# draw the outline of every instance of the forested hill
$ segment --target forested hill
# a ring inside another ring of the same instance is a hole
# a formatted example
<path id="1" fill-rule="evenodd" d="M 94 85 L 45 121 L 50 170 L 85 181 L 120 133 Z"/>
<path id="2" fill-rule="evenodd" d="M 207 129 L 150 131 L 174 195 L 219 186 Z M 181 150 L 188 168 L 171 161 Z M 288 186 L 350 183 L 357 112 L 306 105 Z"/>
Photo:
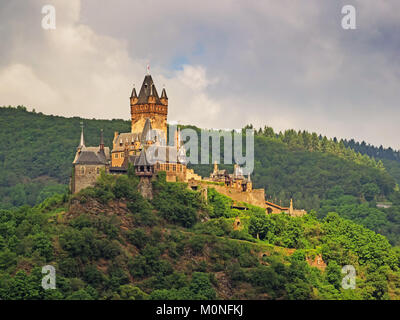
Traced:
<path id="1" fill-rule="evenodd" d="M 256 131 L 255 142 L 255 170 L 252 177 L 255 187 L 265 188 L 267 197 L 284 205 L 288 205 L 290 198 L 294 199 L 295 207 L 308 210 L 326 207 L 329 201 L 341 196 L 351 197 L 353 209 L 342 208 L 343 213 L 373 230 L 386 235 L 392 243 L 398 243 L 400 221 L 394 207 L 388 212 L 375 209 L 375 201 L 389 200 L 395 203 L 400 203 L 399 194 L 395 192 L 395 181 L 381 163 L 345 147 L 343 143 L 305 132 L 296 132 L 292 130 L 275 135 L 271 127 Z M 71 172 L 71 164 L 80 138 L 80 122 L 84 120 L 86 145 L 98 145 L 100 129 L 104 129 L 105 144 L 111 147 L 114 131 L 129 132 L 131 122 L 122 120 L 89 120 L 76 117 L 72 118 L 45 115 L 41 113 L 29 112 L 23 107 L 13 108 L 0 108 L 0 208 L 10 208 L 26 204 L 35 205 L 55 193 L 65 192 Z M 195 170 L 206 177 L 212 169 L 212 165 L 195 165 Z M 362 206 L 369 206 L 372 211 L 365 211 Z"/>
<path id="2" fill-rule="evenodd" d="M 130 125 L 128 121 L 118 120 L 93 120 L 76 118 L 67 118 L 26 111 L 24 107 L 12 108 L 0 108 L 0 208 L 19 206 L 26 204 L 33 205 L 40 202 L 48 196 L 55 192 L 59 192 L 65 189 L 68 183 L 71 172 L 71 166 L 80 137 L 80 122 L 84 120 L 85 128 L 85 139 L 87 145 L 99 145 L 100 130 L 103 129 L 106 144 L 110 146 L 114 135 L 114 131 L 130 131 Z"/>
<path id="3" fill-rule="evenodd" d="M 232 199 L 217 193 L 210 184 L 207 202 L 196 192 L 189 189 L 182 183 L 165 183 L 165 173 L 160 172 L 153 183 L 154 199 L 145 200 L 137 190 L 139 179 L 134 175 L 110 175 L 102 174 L 95 187 L 85 189 L 74 195 L 57 195 L 32 208 L 25 206 L 16 210 L 0 210 L 0 300 L 16 299 L 121 300 L 242 299 L 267 300 L 352 299 L 379 300 L 400 298 L 400 252 L 389 244 L 385 237 L 332 213 L 319 220 L 313 213 L 300 217 L 291 217 L 285 214 L 266 215 L 264 209 L 244 204 L 249 210 L 232 209 Z M 44 290 L 41 286 L 43 275 L 40 268 L 45 265 L 51 265 L 57 270 L 56 289 Z M 343 265 L 353 265 L 356 287 L 348 290 L 342 287 Z M 232 227 L 237 216 L 241 222 L 239 229 Z"/>
<path id="4" fill-rule="evenodd" d="M 357 152 L 360 152 L 361 154 L 365 154 L 376 159 L 383 159 L 392 160 L 400 162 L 400 151 L 394 150 L 390 147 L 389 148 L 385 148 L 381 145 L 380 147 L 376 147 L 363 141 L 361 143 L 357 142 L 353 139 L 349 140 L 345 140 L 343 141 L 345 145 L 345 146 L 349 147 Z"/>
<path id="5" fill-rule="evenodd" d="M 104 130 L 105 144 L 111 147 L 114 131 L 130 132 L 130 121 L 118 120 L 92 120 L 77 118 L 67 118 L 26 111 L 24 107 L 10 108 L 0 108 L 0 207 L 20 206 L 26 203 L 33 205 L 43 200 L 46 196 L 68 184 L 71 169 L 71 165 L 80 136 L 80 122 L 84 120 L 86 145 L 98 145 L 100 129 Z M 325 138 L 319 138 L 314 134 L 298 134 L 292 130 L 275 136 L 271 128 L 266 128 L 263 132 L 258 131 L 256 139 L 254 184 L 258 187 L 266 187 L 268 197 L 287 203 L 294 196 L 301 206 L 309 208 L 318 206 L 318 200 L 325 198 L 326 191 L 339 184 L 346 193 L 361 197 L 365 197 L 368 186 L 377 198 L 389 197 L 394 187 L 393 179 L 382 169 L 382 164 L 345 148 L 341 143 L 333 143 Z M 209 174 L 211 166 L 197 166 L 197 170 L 204 176 Z"/>
<path id="6" fill-rule="evenodd" d="M 391 147 L 383 148 L 382 144 L 379 148 L 362 141 L 361 143 L 353 141 L 355 140 L 353 139 L 349 140 L 343 140 L 344 145 L 364 155 L 368 155 L 368 156 L 382 161 L 384 165 L 390 174 L 395 178 L 397 183 L 400 184 L 400 151 L 393 150 Z"/>

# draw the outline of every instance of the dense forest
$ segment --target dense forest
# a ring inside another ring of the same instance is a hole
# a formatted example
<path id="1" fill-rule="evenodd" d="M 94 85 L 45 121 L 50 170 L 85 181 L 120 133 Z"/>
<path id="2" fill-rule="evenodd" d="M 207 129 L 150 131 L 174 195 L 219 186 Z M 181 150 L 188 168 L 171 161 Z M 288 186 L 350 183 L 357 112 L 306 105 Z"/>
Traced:
<path id="1" fill-rule="evenodd" d="M 244 204 L 249 210 L 231 209 L 232 200 L 209 187 L 207 201 L 197 192 L 191 190 L 183 183 L 165 183 L 165 174 L 161 173 L 153 183 L 155 195 L 152 200 L 145 200 L 137 191 L 138 179 L 130 169 L 130 175 L 114 176 L 102 174 L 95 187 L 85 189 L 75 195 L 62 194 L 51 197 L 33 208 L 28 206 L 0 212 L 0 299 L 58 299 L 81 300 L 105 299 L 122 300 L 197 299 L 400 299 L 400 251 L 391 246 L 386 238 L 333 212 L 320 219 L 314 211 L 302 217 L 294 218 L 285 214 L 265 215 L 263 209 Z M 44 290 L 40 285 L 43 275 L 40 268 L 44 265 L 52 265 L 57 269 L 56 289 Z M 342 284 L 343 275 L 341 269 L 343 265 L 353 265 L 356 271 L 356 289 L 343 289 Z M 332 190 L 330 197 L 332 202 L 341 197 L 341 190 Z M 310 263 L 320 256 L 325 264 L 322 268 Z M 241 227 L 234 231 L 233 222 L 237 216 L 242 221 Z"/>
<path id="2" fill-rule="evenodd" d="M 364 140 L 360 143 L 353 140 L 355 139 L 350 139 L 352 140 L 343 140 L 344 145 L 362 154 L 365 154 L 373 158 L 378 159 L 383 159 L 396 161 L 400 162 L 400 151 L 394 150 L 390 147 L 389 148 L 385 148 L 381 145 L 379 148 L 367 143 Z"/>
<path id="3" fill-rule="evenodd" d="M 332 208 L 330 194 L 337 187 L 344 197 L 340 203 L 339 214 L 388 237 L 392 244 L 400 245 L 400 221 L 399 214 L 400 197 L 395 179 L 397 173 L 400 178 L 400 168 L 395 160 L 372 158 L 346 146 L 346 141 L 339 141 L 304 131 L 297 132 L 293 130 L 277 133 L 270 127 L 255 130 L 255 168 L 252 180 L 255 188 L 264 188 L 268 199 L 287 206 L 292 197 L 296 208 L 316 211 L 325 214 L 327 208 Z M 106 145 L 111 147 L 114 131 L 128 132 L 130 127 L 129 121 L 119 120 L 102 120 L 58 117 L 27 111 L 25 107 L 14 107 L 0 108 L 0 208 L 9 209 L 27 204 L 33 207 L 54 194 L 63 193 L 67 190 L 71 169 L 71 165 L 80 136 L 80 123 L 84 121 L 86 145 L 99 145 L 99 131 L 103 128 Z M 213 166 L 209 165 L 193 165 L 194 169 L 203 176 L 209 176 Z M 395 206 L 388 209 L 376 208 L 376 201 L 391 201 Z M 232 172 L 232 165 L 221 165 L 221 168 L 226 168 Z M 200 129 L 193 126 L 185 126 L 191 128 L 200 133 Z M 223 141 L 221 142 L 221 159 L 223 159 Z M 394 166 L 386 165 L 387 160 Z"/>

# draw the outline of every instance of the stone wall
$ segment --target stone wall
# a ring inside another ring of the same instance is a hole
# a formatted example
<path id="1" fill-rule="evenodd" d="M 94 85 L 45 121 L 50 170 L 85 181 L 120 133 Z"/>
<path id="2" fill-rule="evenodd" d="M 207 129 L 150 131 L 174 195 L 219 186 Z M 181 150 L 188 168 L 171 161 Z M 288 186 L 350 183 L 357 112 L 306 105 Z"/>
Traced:
<path id="1" fill-rule="evenodd" d="M 74 166 L 74 176 L 72 182 L 72 193 L 76 193 L 83 189 L 87 187 L 94 186 L 97 179 L 100 175 L 101 169 L 105 169 L 105 165 L 80 165 L 78 164 Z"/>
<path id="2" fill-rule="evenodd" d="M 147 118 L 149 118 L 151 122 L 152 129 L 158 129 L 163 130 L 165 135 L 165 139 L 167 139 L 167 113 L 163 114 L 162 112 L 147 112 L 144 110 L 140 111 L 132 110 L 131 115 L 131 132 L 135 132 L 140 133 L 142 132 Z M 155 106 L 143 105 L 142 108 L 146 108 L 151 109 L 151 107 L 164 108 L 168 108 L 165 106 Z M 134 108 L 138 108 L 135 105 Z"/>
<path id="3" fill-rule="evenodd" d="M 209 184 L 205 182 L 194 182 L 206 187 L 215 188 L 217 192 L 225 195 L 231 198 L 235 201 L 241 202 L 245 202 L 260 207 L 265 208 L 265 196 L 264 189 L 254 189 L 250 191 L 246 191 L 244 192 L 235 188 L 232 188 L 220 185 L 214 184 Z"/>

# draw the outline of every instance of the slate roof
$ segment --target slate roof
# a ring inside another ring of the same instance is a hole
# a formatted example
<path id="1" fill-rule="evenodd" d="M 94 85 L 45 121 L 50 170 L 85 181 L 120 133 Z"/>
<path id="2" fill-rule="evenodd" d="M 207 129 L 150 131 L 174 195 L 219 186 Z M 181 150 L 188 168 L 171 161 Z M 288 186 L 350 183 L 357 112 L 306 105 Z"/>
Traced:
<path id="1" fill-rule="evenodd" d="M 141 136 L 140 140 L 142 144 L 145 144 L 147 140 L 148 141 L 153 140 L 151 134 L 152 127 L 151 122 L 151 121 L 148 117 L 145 122 L 145 124 L 143 130 L 141 134 Z"/>
<path id="2" fill-rule="evenodd" d="M 97 157 L 97 161 L 104 162 L 104 161 L 108 163 L 110 160 L 110 151 L 109 147 L 104 147 L 104 154 L 100 154 L 100 148 L 98 147 L 82 147 L 76 154 L 74 159 L 73 164 L 77 164 L 79 159 L 80 163 L 78 164 L 82 164 L 87 161 L 92 162 L 96 162 Z M 90 154 L 94 152 L 94 156 Z"/>
<path id="3" fill-rule="evenodd" d="M 161 94 L 161 98 L 163 98 L 168 99 L 165 88 L 164 87 Z"/>
<path id="4" fill-rule="evenodd" d="M 131 94 L 131 98 L 133 98 L 137 97 L 137 95 L 135 87 L 134 86 Z"/>
<path id="5" fill-rule="evenodd" d="M 141 140 L 140 139 L 140 133 L 121 133 L 114 139 L 114 143 L 116 144 L 115 150 L 114 148 L 113 151 L 124 151 L 125 149 L 125 143 L 128 142 L 128 145 L 132 145 L 133 147 L 133 142 Z M 120 144 L 122 141 L 122 147 Z"/>
<path id="6" fill-rule="evenodd" d="M 103 165 L 107 164 L 105 153 L 100 151 L 96 152 L 88 150 L 83 150 L 78 154 L 77 159 L 74 163 L 76 164 L 89 165 Z"/>
<path id="7" fill-rule="evenodd" d="M 152 165 L 148 160 L 146 154 L 147 153 L 143 150 L 142 150 L 139 156 L 135 158 L 134 163 L 135 166 L 145 166 Z"/>
<path id="8" fill-rule="evenodd" d="M 146 75 L 139 93 L 138 100 L 137 104 L 147 104 L 149 96 L 153 96 L 156 98 L 156 102 L 157 104 L 161 104 L 161 102 L 155 86 L 152 78 L 151 75 Z"/>

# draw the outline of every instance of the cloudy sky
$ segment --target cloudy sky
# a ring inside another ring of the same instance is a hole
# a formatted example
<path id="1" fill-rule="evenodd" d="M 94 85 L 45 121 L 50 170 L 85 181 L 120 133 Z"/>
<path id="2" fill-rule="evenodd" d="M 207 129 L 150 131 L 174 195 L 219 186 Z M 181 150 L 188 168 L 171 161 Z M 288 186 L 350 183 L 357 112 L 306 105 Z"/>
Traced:
<path id="1" fill-rule="evenodd" d="M 134 83 L 139 90 L 149 62 L 158 91 L 165 85 L 169 99 L 169 120 L 210 128 L 239 128 L 250 122 L 257 127 L 266 125 L 271 126 L 277 131 L 291 128 L 318 132 L 330 137 L 351 138 L 400 149 L 399 129 L 400 115 L 400 1 L 396 0 L 306 0 L 220 0 L 216 1 L 162 0 L 137 1 L 133 0 L 2 0 L 0 4 L 0 105 L 23 105 L 46 114 L 92 118 L 118 118 L 129 119 L 129 95 Z M 344 30 L 341 25 L 342 7 L 349 4 L 356 8 L 357 30 Z M 44 30 L 41 25 L 43 15 L 41 9 L 44 4 L 52 4 L 56 9 L 56 30 Z"/>

